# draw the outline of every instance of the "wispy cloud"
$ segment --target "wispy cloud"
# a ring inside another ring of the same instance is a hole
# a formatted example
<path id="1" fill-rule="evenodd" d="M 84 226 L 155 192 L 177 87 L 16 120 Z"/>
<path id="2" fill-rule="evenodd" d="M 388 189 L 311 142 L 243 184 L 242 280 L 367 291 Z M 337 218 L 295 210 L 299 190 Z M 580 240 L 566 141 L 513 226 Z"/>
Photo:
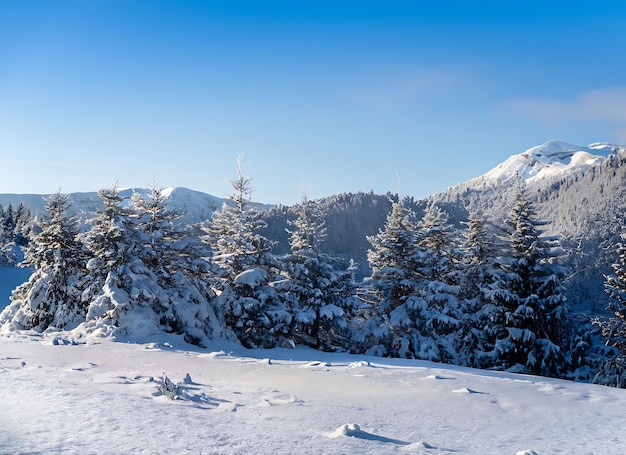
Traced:
<path id="1" fill-rule="evenodd" d="M 381 108 L 393 109 L 411 105 L 433 96 L 441 96 L 455 92 L 465 83 L 472 78 L 472 72 L 469 68 L 451 65 L 452 66 L 436 66 L 412 68 L 379 68 L 370 72 L 351 89 L 350 96 L 355 102 Z"/>
<path id="2" fill-rule="evenodd" d="M 577 125 L 583 122 L 592 124 L 596 128 L 603 129 L 621 138 L 626 139 L 626 85 L 608 88 L 590 90 L 580 94 L 573 99 L 565 100 L 546 98 L 525 98 L 509 100 L 502 106 L 504 110 L 529 117 L 549 126 Z"/>

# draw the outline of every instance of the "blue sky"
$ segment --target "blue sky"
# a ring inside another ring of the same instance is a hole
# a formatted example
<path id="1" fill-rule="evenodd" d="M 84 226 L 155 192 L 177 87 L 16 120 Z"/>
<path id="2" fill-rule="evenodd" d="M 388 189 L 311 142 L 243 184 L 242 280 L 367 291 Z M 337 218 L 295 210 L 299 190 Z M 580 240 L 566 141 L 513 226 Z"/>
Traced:
<path id="1" fill-rule="evenodd" d="M 123 187 L 184 186 L 223 197 L 231 191 L 228 179 L 235 177 L 237 156 L 243 155 L 244 173 L 253 179 L 256 201 L 291 204 L 300 200 L 303 189 L 310 198 L 355 191 L 396 192 L 399 177 L 402 194 L 421 198 L 484 173 L 513 154 L 555 138 L 584 146 L 597 140 L 626 144 L 626 1 L 583 2 L 528 2 L 266 1 L 0 0 L 0 193 L 38 193 L 92 191 L 118 183 Z"/>

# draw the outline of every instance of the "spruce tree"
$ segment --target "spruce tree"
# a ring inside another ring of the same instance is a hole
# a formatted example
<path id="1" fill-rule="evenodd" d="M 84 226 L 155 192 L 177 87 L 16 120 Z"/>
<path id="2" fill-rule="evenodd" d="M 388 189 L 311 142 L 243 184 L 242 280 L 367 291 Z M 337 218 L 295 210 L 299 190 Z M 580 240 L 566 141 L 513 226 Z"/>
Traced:
<path id="1" fill-rule="evenodd" d="M 558 248 L 558 237 L 543 237 L 541 227 L 547 223 L 536 219 L 536 214 L 532 205 L 525 195 L 521 183 L 516 190 L 515 200 L 506 222 L 509 257 L 502 260 L 505 273 L 503 283 L 497 297 L 499 305 L 503 307 L 504 319 L 501 323 L 501 330 L 495 345 L 497 363 L 504 368 L 514 368 L 521 371 L 550 376 L 558 376 L 564 373 L 566 365 L 561 346 L 565 343 L 565 327 L 567 316 L 567 310 L 565 293 L 561 282 L 564 271 L 558 260 L 561 253 Z"/>
<path id="2" fill-rule="evenodd" d="M 414 264 L 416 257 L 416 227 L 412 219 L 414 214 L 406 207 L 403 199 L 393 203 L 384 226 L 377 235 L 366 237 L 372 247 L 367 253 L 369 265 L 372 269 L 371 277 L 365 282 L 368 286 L 364 293 L 371 293 L 372 307 L 370 313 L 366 313 L 363 323 L 361 344 L 369 353 L 388 356 L 413 357 L 415 350 L 410 344 L 410 337 L 406 334 L 411 331 L 415 318 L 413 313 L 419 312 L 420 302 L 415 301 L 415 283 L 413 279 Z"/>
<path id="3" fill-rule="evenodd" d="M 229 198 L 231 203 L 224 203 L 221 212 L 214 212 L 212 219 L 202 228 L 206 233 L 202 240 L 211 248 L 212 259 L 219 268 L 218 272 L 220 279 L 220 303 L 226 322 L 233 330 L 240 341 L 247 347 L 273 347 L 284 342 L 291 319 L 274 287 L 269 285 L 275 281 L 278 273 L 278 264 L 271 252 L 273 244 L 259 232 L 266 224 L 251 202 L 252 180 L 243 175 L 241 167 L 241 159 L 237 160 L 237 178 L 231 181 L 234 192 Z"/>
<path id="4" fill-rule="evenodd" d="M 626 233 L 621 233 L 621 241 L 617 246 L 618 260 L 612 265 L 613 273 L 605 277 L 605 289 L 611 299 L 608 309 L 614 316 L 607 319 L 595 318 L 594 323 L 600 327 L 602 335 L 606 338 L 606 345 L 612 347 L 615 353 L 613 358 L 609 359 L 605 362 L 596 376 L 594 382 L 626 389 Z"/>
<path id="5" fill-rule="evenodd" d="M 456 356 L 455 346 L 459 344 L 456 339 L 460 325 L 459 284 L 459 252 L 456 246 L 454 227 L 450 224 L 448 213 L 431 203 L 426 209 L 424 215 L 417 225 L 416 252 L 413 275 L 419 301 L 423 302 L 419 318 L 415 319 L 414 344 L 418 358 L 456 363 Z"/>
<path id="6" fill-rule="evenodd" d="M 489 228 L 486 222 L 475 212 L 471 212 L 465 225 L 461 264 L 462 272 L 460 283 L 461 325 L 461 333 L 458 341 L 457 351 L 459 355 L 459 363 L 464 365 L 481 368 L 492 364 L 489 354 L 493 352 L 495 340 L 499 332 L 498 327 L 493 328 L 493 321 L 504 321 L 504 314 L 503 307 L 499 306 L 495 298 L 498 293 L 502 272 L 499 261 L 499 251 L 503 246 L 498 244 L 493 228 Z"/>
<path id="7" fill-rule="evenodd" d="M 213 270 L 210 263 L 203 259 L 209 252 L 203 253 L 188 231 L 176 223 L 183 214 L 170 209 L 168 200 L 163 189 L 153 184 L 147 194 L 133 193 L 133 203 L 136 229 L 142 233 L 143 247 L 138 249 L 141 261 L 153 274 L 156 281 L 155 289 L 159 289 L 158 296 L 158 304 L 153 304 L 153 310 L 157 312 L 161 326 L 167 331 L 182 334 L 187 342 L 199 345 L 206 345 L 209 339 L 229 336 L 224 330 L 224 325 L 214 306 L 215 294 L 211 289 L 214 283 Z"/>
<path id="8" fill-rule="evenodd" d="M 70 204 L 68 195 L 58 192 L 48 197 L 46 208 L 47 214 L 38 221 L 32 241 L 25 249 L 25 258 L 22 265 L 34 269 L 28 281 L 17 288 L 13 293 L 11 303 L 0 319 L 0 325 L 8 324 L 12 329 L 34 329 L 41 331 L 54 327 L 58 329 L 71 328 L 85 319 L 85 308 L 82 303 L 80 285 L 85 275 L 85 255 L 81 244 L 77 239 L 79 230 L 75 216 L 69 214 Z"/>
<path id="9" fill-rule="evenodd" d="M 84 283 L 83 297 L 88 308 L 86 317 L 88 324 L 85 328 L 107 334 L 129 335 L 131 331 L 139 331 L 139 326 L 135 323 L 141 321 L 141 327 L 153 332 L 158 325 L 159 308 L 162 304 L 161 290 L 158 286 L 156 275 L 143 261 L 145 257 L 145 235 L 137 226 L 136 216 L 131 208 L 126 205 L 126 197 L 121 195 L 116 184 L 112 187 L 99 190 L 98 194 L 102 201 L 104 208 L 97 212 L 95 218 L 91 220 L 92 227 L 81 236 L 91 256 L 87 266 L 89 273 Z"/>
<path id="10" fill-rule="evenodd" d="M 319 205 L 303 196 L 302 203 L 294 209 L 298 217 L 291 222 L 290 237 L 291 254 L 285 256 L 282 261 L 283 267 L 282 275 L 287 278 L 278 282 L 277 287 L 284 297 L 289 312 L 293 317 L 290 327 L 290 335 L 295 339 L 318 349 L 331 350 L 336 346 L 348 344 L 348 332 L 349 322 L 354 312 L 354 267 L 342 270 L 338 266 L 339 261 L 327 254 L 321 252 L 321 245 L 326 235 L 326 230 Z"/>

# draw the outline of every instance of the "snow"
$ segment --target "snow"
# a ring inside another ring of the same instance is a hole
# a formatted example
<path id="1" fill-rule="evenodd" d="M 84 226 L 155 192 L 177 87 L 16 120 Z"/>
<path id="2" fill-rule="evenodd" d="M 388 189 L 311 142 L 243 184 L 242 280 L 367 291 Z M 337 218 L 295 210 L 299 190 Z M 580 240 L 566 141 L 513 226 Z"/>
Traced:
<path id="1" fill-rule="evenodd" d="M 246 350 L 235 344 L 216 341 L 206 350 L 185 344 L 179 337 L 163 335 L 137 343 L 124 343 L 105 338 L 79 344 L 66 332 L 49 333 L 15 332 L 9 336 L 0 336 L 0 453 L 79 454 L 184 454 L 249 454 L 303 453 L 434 454 L 622 454 L 626 445 L 624 433 L 626 390 L 546 378 L 477 370 L 426 362 L 321 352 L 305 348 L 262 350 Z"/>
<path id="2" fill-rule="evenodd" d="M 520 154 L 512 156 L 479 178 L 494 181 L 500 181 L 507 180 L 517 175 L 528 183 L 540 180 L 558 178 L 569 173 L 582 172 L 590 167 L 603 161 L 608 156 L 625 147 L 609 143 L 595 143 L 585 147 L 554 140 L 541 145 L 533 147 Z"/>

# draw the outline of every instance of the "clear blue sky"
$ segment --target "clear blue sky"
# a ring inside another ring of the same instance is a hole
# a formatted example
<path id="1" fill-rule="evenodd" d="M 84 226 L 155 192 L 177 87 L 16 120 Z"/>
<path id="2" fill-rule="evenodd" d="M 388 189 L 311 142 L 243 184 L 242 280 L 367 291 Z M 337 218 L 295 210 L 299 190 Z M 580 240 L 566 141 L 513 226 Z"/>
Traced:
<path id="1" fill-rule="evenodd" d="M 223 197 L 230 192 L 228 179 L 235 176 L 236 158 L 243 153 L 244 173 L 253 179 L 256 201 L 291 204 L 300 200 L 303 188 L 310 198 L 355 191 L 396 192 L 398 176 L 403 194 L 420 198 L 483 173 L 511 155 L 554 138 L 583 146 L 596 141 L 626 142 L 626 1 L 581 2 L 547 1 L 504 2 L 466 1 L 232 1 L 0 0 L 0 193 L 38 193 L 92 191 L 119 182 L 122 187 L 147 187 L 154 179 L 161 187 L 184 186 Z"/>

